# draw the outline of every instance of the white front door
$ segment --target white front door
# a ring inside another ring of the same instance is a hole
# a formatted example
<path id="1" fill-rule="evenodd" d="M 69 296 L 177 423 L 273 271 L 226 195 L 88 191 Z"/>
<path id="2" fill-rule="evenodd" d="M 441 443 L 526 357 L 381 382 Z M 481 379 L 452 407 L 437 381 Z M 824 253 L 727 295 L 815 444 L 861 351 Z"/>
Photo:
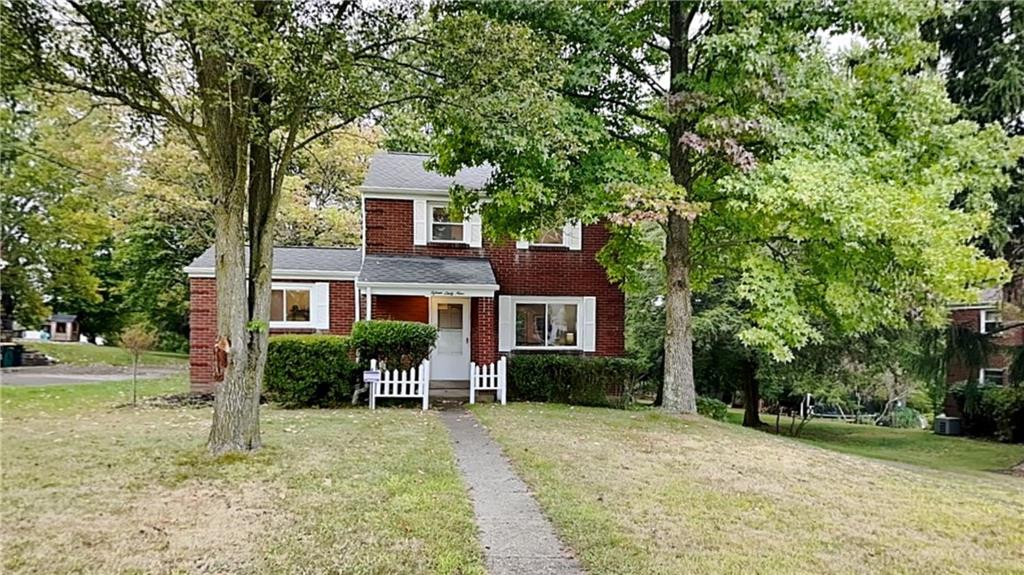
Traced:
<path id="1" fill-rule="evenodd" d="M 431 378 L 442 380 L 465 380 L 469 378 L 470 349 L 470 300 L 466 298 L 442 298 L 436 297 L 431 299 L 430 323 L 438 328 L 438 338 L 431 362 Z"/>

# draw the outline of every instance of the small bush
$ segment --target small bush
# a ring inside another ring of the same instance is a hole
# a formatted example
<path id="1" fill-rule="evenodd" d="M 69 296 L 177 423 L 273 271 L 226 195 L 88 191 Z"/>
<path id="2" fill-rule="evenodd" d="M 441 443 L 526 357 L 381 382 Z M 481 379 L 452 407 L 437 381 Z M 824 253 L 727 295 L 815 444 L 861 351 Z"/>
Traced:
<path id="1" fill-rule="evenodd" d="M 975 384 L 953 386 L 950 391 L 957 402 L 963 414 L 963 426 L 965 433 L 975 436 L 990 437 L 1005 442 L 1024 443 L 1024 386 L 982 386 Z"/>
<path id="2" fill-rule="evenodd" d="M 508 391 L 510 400 L 522 401 L 558 402 L 579 405 L 602 406 L 620 406 L 630 402 L 632 393 L 638 386 L 643 372 L 643 363 L 632 359 L 551 354 L 520 354 L 511 356 L 508 368 Z"/>
<path id="3" fill-rule="evenodd" d="M 715 420 L 722 421 L 726 419 L 728 411 L 728 405 L 717 399 L 709 397 L 699 396 L 696 401 L 697 409 L 698 414 Z"/>
<path id="4" fill-rule="evenodd" d="M 265 392 L 267 399 L 279 403 L 285 407 L 303 407 L 336 405 L 345 402 L 351 395 L 353 384 L 360 371 L 352 358 L 351 346 L 348 338 L 329 335 L 282 335 L 270 337 L 265 374 Z"/>
<path id="5" fill-rule="evenodd" d="M 352 330 L 351 339 L 353 348 L 358 351 L 360 361 L 366 366 L 371 358 L 383 362 L 391 369 L 398 368 L 403 369 L 415 366 L 428 358 L 434 347 L 437 339 L 437 327 L 416 322 L 368 320 L 355 323 Z"/>

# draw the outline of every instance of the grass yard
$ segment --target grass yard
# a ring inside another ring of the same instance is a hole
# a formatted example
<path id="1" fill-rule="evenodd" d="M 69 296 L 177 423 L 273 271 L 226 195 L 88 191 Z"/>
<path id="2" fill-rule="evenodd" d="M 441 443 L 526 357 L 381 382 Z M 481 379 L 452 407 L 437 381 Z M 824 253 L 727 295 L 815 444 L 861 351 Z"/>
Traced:
<path id="1" fill-rule="evenodd" d="M 125 399 L 123 384 L 103 384 L 55 388 L 1 388 L 2 473 L 0 543 L 3 573 L 483 573 L 483 567 L 470 504 L 456 469 L 446 431 L 436 414 L 411 410 L 263 410 L 264 449 L 252 456 L 207 457 L 203 446 L 211 415 L 209 408 L 113 407 Z M 186 390 L 184 378 L 141 382 L 144 395 Z"/>
<path id="2" fill-rule="evenodd" d="M 25 341 L 24 344 L 27 349 L 38 351 L 52 357 L 65 364 L 76 365 L 98 365 L 131 366 L 131 356 L 129 352 L 119 347 L 111 346 L 99 346 L 91 344 Z M 140 360 L 140 365 L 154 366 L 175 366 L 188 364 L 188 354 L 153 351 L 142 353 Z"/>
<path id="3" fill-rule="evenodd" d="M 821 449 L 799 442 L 698 417 L 676 418 L 653 411 L 629 411 L 515 403 L 506 407 L 481 405 L 473 409 L 526 480 L 565 541 L 576 551 L 590 575 L 612 574 L 725 573 L 965 573 L 1006 574 L 1024 571 L 1024 480 L 1006 475 L 952 473 L 898 465 Z"/>
<path id="4" fill-rule="evenodd" d="M 867 425 L 858 425 L 831 420 L 811 420 L 796 439 L 824 448 L 856 455 L 923 466 L 946 471 L 1003 471 L 1024 460 L 1024 445 L 1010 444 L 959 437 L 938 436 L 929 431 L 917 429 L 897 429 Z M 743 416 L 742 410 L 731 410 L 727 418 L 730 423 L 741 424 Z M 762 415 L 766 430 L 774 430 L 774 417 Z M 784 436 L 788 430 L 788 418 L 783 417 L 781 427 Z"/>

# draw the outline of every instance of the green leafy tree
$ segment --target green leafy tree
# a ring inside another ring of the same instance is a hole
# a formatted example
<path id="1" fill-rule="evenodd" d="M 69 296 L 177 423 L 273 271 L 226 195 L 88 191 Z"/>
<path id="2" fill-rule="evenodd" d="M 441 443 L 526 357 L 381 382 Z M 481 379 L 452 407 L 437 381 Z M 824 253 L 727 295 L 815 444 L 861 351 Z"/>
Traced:
<path id="1" fill-rule="evenodd" d="M 296 156 L 322 136 L 360 120 L 389 105 L 414 97 L 403 91 L 408 67 L 399 62 L 401 47 L 415 39 L 416 30 L 409 25 L 420 6 L 402 2 L 383 2 L 366 5 L 356 2 L 149 2 L 74 0 L 43 6 L 29 0 L 11 0 L 0 21 L 7 47 L 1 72 L 45 86 L 79 90 L 134 111 L 143 121 L 177 131 L 207 166 L 211 190 L 215 231 L 218 334 L 229 342 L 227 367 L 215 401 L 209 446 L 212 453 L 253 450 L 260 446 L 259 400 L 266 356 L 270 302 L 272 255 L 276 218 L 285 181 Z"/>
<path id="2" fill-rule="evenodd" d="M 121 174 L 125 157 L 114 141 L 117 117 L 95 107 L 95 102 L 86 97 L 63 95 L 44 97 L 16 86 L 8 86 L 0 112 L 0 155 L 3 159 L 0 186 L 0 210 L 3 214 L 0 247 L 3 268 L 0 277 L 5 324 L 12 319 L 29 328 L 36 328 L 51 310 L 82 314 L 84 334 L 117 332 L 111 324 L 109 284 L 100 269 L 106 256 L 103 251 L 111 232 L 110 201 L 125 188 Z"/>
<path id="3" fill-rule="evenodd" d="M 823 339 L 822 325 L 853 334 L 900 323 L 909 309 L 939 323 L 945 300 L 973 298 L 976 288 L 1006 279 L 1005 264 L 985 257 L 970 241 L 988 227 L 992 190 L 1007 183 L 1002 170 L 1017 160 L 1022 149 L 997 128 L 962 120 L 945 94 L 942 79 L 925 65 L 936 48 L 920 38 L 919 25 L 936 14 L 933 3 L 884 1 L 865 3 L 786 2 L 561 2 L 497 2 L 444 4 L 434 28 L 435 47 L 426 56 L 437 79 L 429 112 L 438 167 L 446 172 L 488 161 L 497 168 L 481 208 L 490 229 L 498 236 L 522 236 L 570 219 L 611 222 L 616 236 L 602 255 L 612 277 L 630 283 L 638 263 L 662 253 L 667 288 L 664 407 L 671 411 L 694 412 L 691 296 L 721 277 L 735 281 L 750 323 L 737 335 L 742 343 L 784 363 L 798 349 Z M 652 245 L 635 229 L 653 221 L 664 230 L 664 245 Z M 849 49 L 835 50 L 828 40 L 848 34 L 856 39 Z M 479 202 L 478 194 L 454 190 L 463 206 Z M 960 209 L 949 209 L 954 197 L 968 193 Z"/>
<path id="4" fill-rule="evenodd" d="M 1009 135 L 1024 136 L 1024 5 L 1013 0 L 959 0 L 951 13 L 930 23 L 927 29 L 938 40 L 943 55 L 948 59 L 942 66 L 950 99 L 961 106 L 966 116 L 980 123 L 998 123 Z M 995 193 L 996 205 L 986 247 L 992 252 L 1007 258 L 1016 274 L 1020 274 L 1024 258 L 1024 160 L 1020 160 L 1010 172 L 1012 185 Z"/>

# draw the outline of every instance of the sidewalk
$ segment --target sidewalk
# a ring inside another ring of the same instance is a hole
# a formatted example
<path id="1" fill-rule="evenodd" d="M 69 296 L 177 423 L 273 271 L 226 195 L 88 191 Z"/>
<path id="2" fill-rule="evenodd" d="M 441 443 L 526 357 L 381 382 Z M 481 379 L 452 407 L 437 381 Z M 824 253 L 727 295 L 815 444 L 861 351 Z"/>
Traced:
<path id="1" fill-rule="evenodd" d="M 472 414 L 461 409 L 440 412 L 441 416 L 449 430 L 462 476 L 469 489 L 485 554 L 488 572 L 492 575 L 536 574 L 541 575 L 583 575 L 584 570 L 559 541 L 550 522 L 543 515 L 524 482 L 517 476 L 495 442 L 491 439 Z"/>

